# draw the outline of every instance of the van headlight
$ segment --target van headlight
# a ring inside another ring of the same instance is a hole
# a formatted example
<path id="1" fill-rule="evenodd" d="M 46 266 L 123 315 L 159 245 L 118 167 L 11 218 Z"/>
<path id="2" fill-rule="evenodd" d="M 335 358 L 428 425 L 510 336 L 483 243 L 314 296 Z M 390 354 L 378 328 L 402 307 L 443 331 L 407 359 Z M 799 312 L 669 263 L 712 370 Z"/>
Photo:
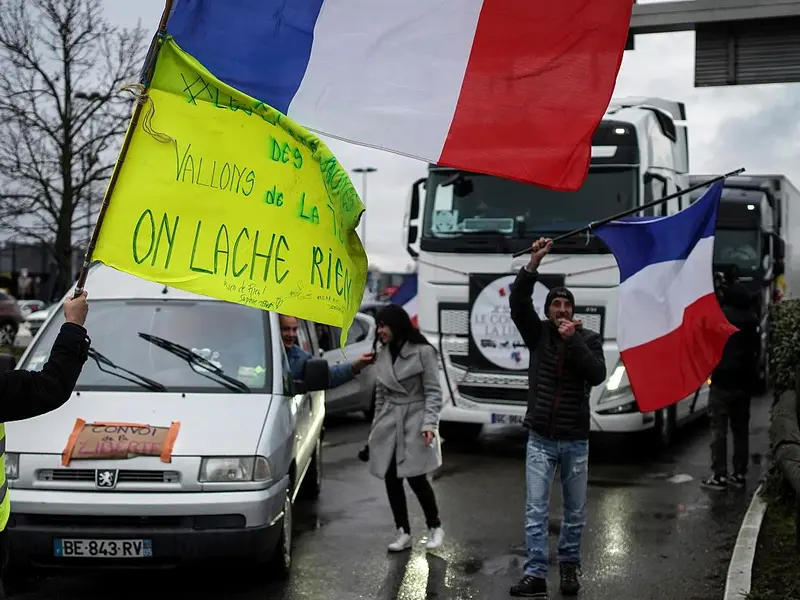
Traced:
<path id="1" fill-rule="evenodd" d="M 19 454 L 13 453 L 5 453 L 5 475 L 7 480 L 14 480 L 18 479 L 19 473 Z"/>
<path id="2" fill-rule="evenodd" d="M 262 456 L 251 456 L 249 457 L 207 457 L 202 459 L 199 477 L 201 483 L 250 482 L 263 482 L 271 479 L 271 471 L 267 459 Z"/>
<path id="3" fill-rule="evenodd" d="M 605 388 L 602 395 L 598 401 L 599 404 L 610 402 L 631 393 L 630 383 L 624 365 L 620 359 L 611 374 L 606 381 Z"/>

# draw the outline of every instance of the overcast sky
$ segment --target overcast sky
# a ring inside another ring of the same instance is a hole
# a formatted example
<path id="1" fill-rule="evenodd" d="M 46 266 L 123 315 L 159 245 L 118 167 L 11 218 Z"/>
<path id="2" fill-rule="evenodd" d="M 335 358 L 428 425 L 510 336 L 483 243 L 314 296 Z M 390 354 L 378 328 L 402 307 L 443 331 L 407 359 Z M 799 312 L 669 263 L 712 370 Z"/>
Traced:
<path id="1" fill-rule="evenodd" d="M 617 82 L 616 96 L 652 95 L 682 101 L 686 104 L 689 124 L 690 168 L 693 173 L 725 172 L 742 166 L 752 173 L 785 173 L 800 187 L 800 83 L 762 86 L 737 86 L 726 88 L 694 88 L 694 32 L 637 36 L 635 50 L 626 52 Z M 365 166 L 375 167 L 379 171 L 369 176 L 366 249 L 371 259 L 384 268 L 404 269 L 408 261 L 402 241 L 402 219 L 410 184 L 425 173 L 425 163 L 324 138 L 341 163 L 349 169 Z M 155 31 L 164 5 L 163 0 L 107 0 L 107 15 L 115 24 L 134 27 L 139 19 L 148 31 Z M 361 176 L 354 176 L 354 183 L 360 191 Z"/>

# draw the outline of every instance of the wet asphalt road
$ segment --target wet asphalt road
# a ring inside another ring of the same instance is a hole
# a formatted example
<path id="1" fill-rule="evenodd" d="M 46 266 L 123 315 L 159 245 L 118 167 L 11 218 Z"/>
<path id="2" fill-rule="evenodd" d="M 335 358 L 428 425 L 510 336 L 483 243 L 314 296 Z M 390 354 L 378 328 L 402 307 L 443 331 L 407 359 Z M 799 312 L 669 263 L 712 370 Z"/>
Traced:
<path id="1" fill-rule="evenodd" d="M 279 599 L 289 600 L 418 599 L 488 600 L 508 597 L 508 587 L 520 576 L 524 553 L 523 520 L 524 492 L 524 436 L 514 429 L 489 432 L 472 448 L 444 444 L 445 463 L 434 479 L 447 538 L 443 548 L 428 555 L 417 537 L 413 551 L 402 556 L 389 556 L 384 549 L 394 532 L 382 482 L 371 477 L 356 455 L 366 436 L 367 426 L 357 418 L 337 420 L 329 424 L 326 438 L 324 488 L 319 502 L 297 506 L 293 577 L 284 585 L 264 583 L 264 576 L 247 565 L 223 565 L 201 571 L 148 573 L 140 572 L 40 576 L 13 595 L 21 600 L 161 599 L 184 597 L 232 600 Z M 708 492 L 699 487 L 700 479 L 707 475 L 709 434 L 705 420 L 689 426 L 681 432 L 670 450 L 655 457 L 643 451 L 643 445 L 600 438 L 592 440 L 590 464 L 589 521 L 584 538 L 584 587 L 580 597 L 595 600 L 717 600 L 722 598 L 727 565 L 741 521 L 761 472 L 760 456 L 766 452 L 769 400 L 764 397 L 754 401 L 751 425 L 751 453 L 754 457 L 747 491 Z M 551 544 L 554 556 L 559 526 L 560 494 L 556 484 L 551 505 Z M 409 490 L 413 534 L 422 534 L 425 525 L 415 499 Z M 558 598 L 556 566 L 551 571 L 551 598 Z"/>

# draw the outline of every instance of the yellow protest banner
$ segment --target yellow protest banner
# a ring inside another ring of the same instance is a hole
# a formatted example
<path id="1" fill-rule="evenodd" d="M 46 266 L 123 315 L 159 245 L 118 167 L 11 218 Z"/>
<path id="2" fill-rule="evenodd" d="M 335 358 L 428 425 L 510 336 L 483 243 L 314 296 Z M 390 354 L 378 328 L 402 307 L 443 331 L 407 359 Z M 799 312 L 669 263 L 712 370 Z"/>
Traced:
<path id="1" fill-rule="evenodd" d="M 161 45 L 145 111 L 132 135 L 126 158 L 118 167 L 119 173 L 92 258 L 131 275 L 207 296 L 341 327 L 343 339 L 361 303 L 366 281 L 367 257 L 355 230 L 364 207 L 345 171 L 322 141 L 278 111 L 220 82 L 169 37 Z"/>

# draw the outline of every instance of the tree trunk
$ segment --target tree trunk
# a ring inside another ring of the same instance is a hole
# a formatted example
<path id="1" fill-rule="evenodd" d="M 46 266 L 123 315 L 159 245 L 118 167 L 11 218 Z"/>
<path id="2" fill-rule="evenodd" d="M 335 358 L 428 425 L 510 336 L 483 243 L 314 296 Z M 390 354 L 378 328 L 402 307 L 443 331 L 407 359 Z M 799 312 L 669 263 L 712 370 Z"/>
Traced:
<path id="1" fill-rule="evenodd" d="M 69 215 L 62 215 L 61 221 L 59 225 L 54 248 L 54 257 L 57 267 L 56 281 L 54 290 L 57 292 L 56 297 L 60 299 L 68 290 L 73 283 L 72 274 L 73 259 L 72 252 L 71 217 L 71 210 Z M 65 210 L 61 212 L 69 212 Z"/>

